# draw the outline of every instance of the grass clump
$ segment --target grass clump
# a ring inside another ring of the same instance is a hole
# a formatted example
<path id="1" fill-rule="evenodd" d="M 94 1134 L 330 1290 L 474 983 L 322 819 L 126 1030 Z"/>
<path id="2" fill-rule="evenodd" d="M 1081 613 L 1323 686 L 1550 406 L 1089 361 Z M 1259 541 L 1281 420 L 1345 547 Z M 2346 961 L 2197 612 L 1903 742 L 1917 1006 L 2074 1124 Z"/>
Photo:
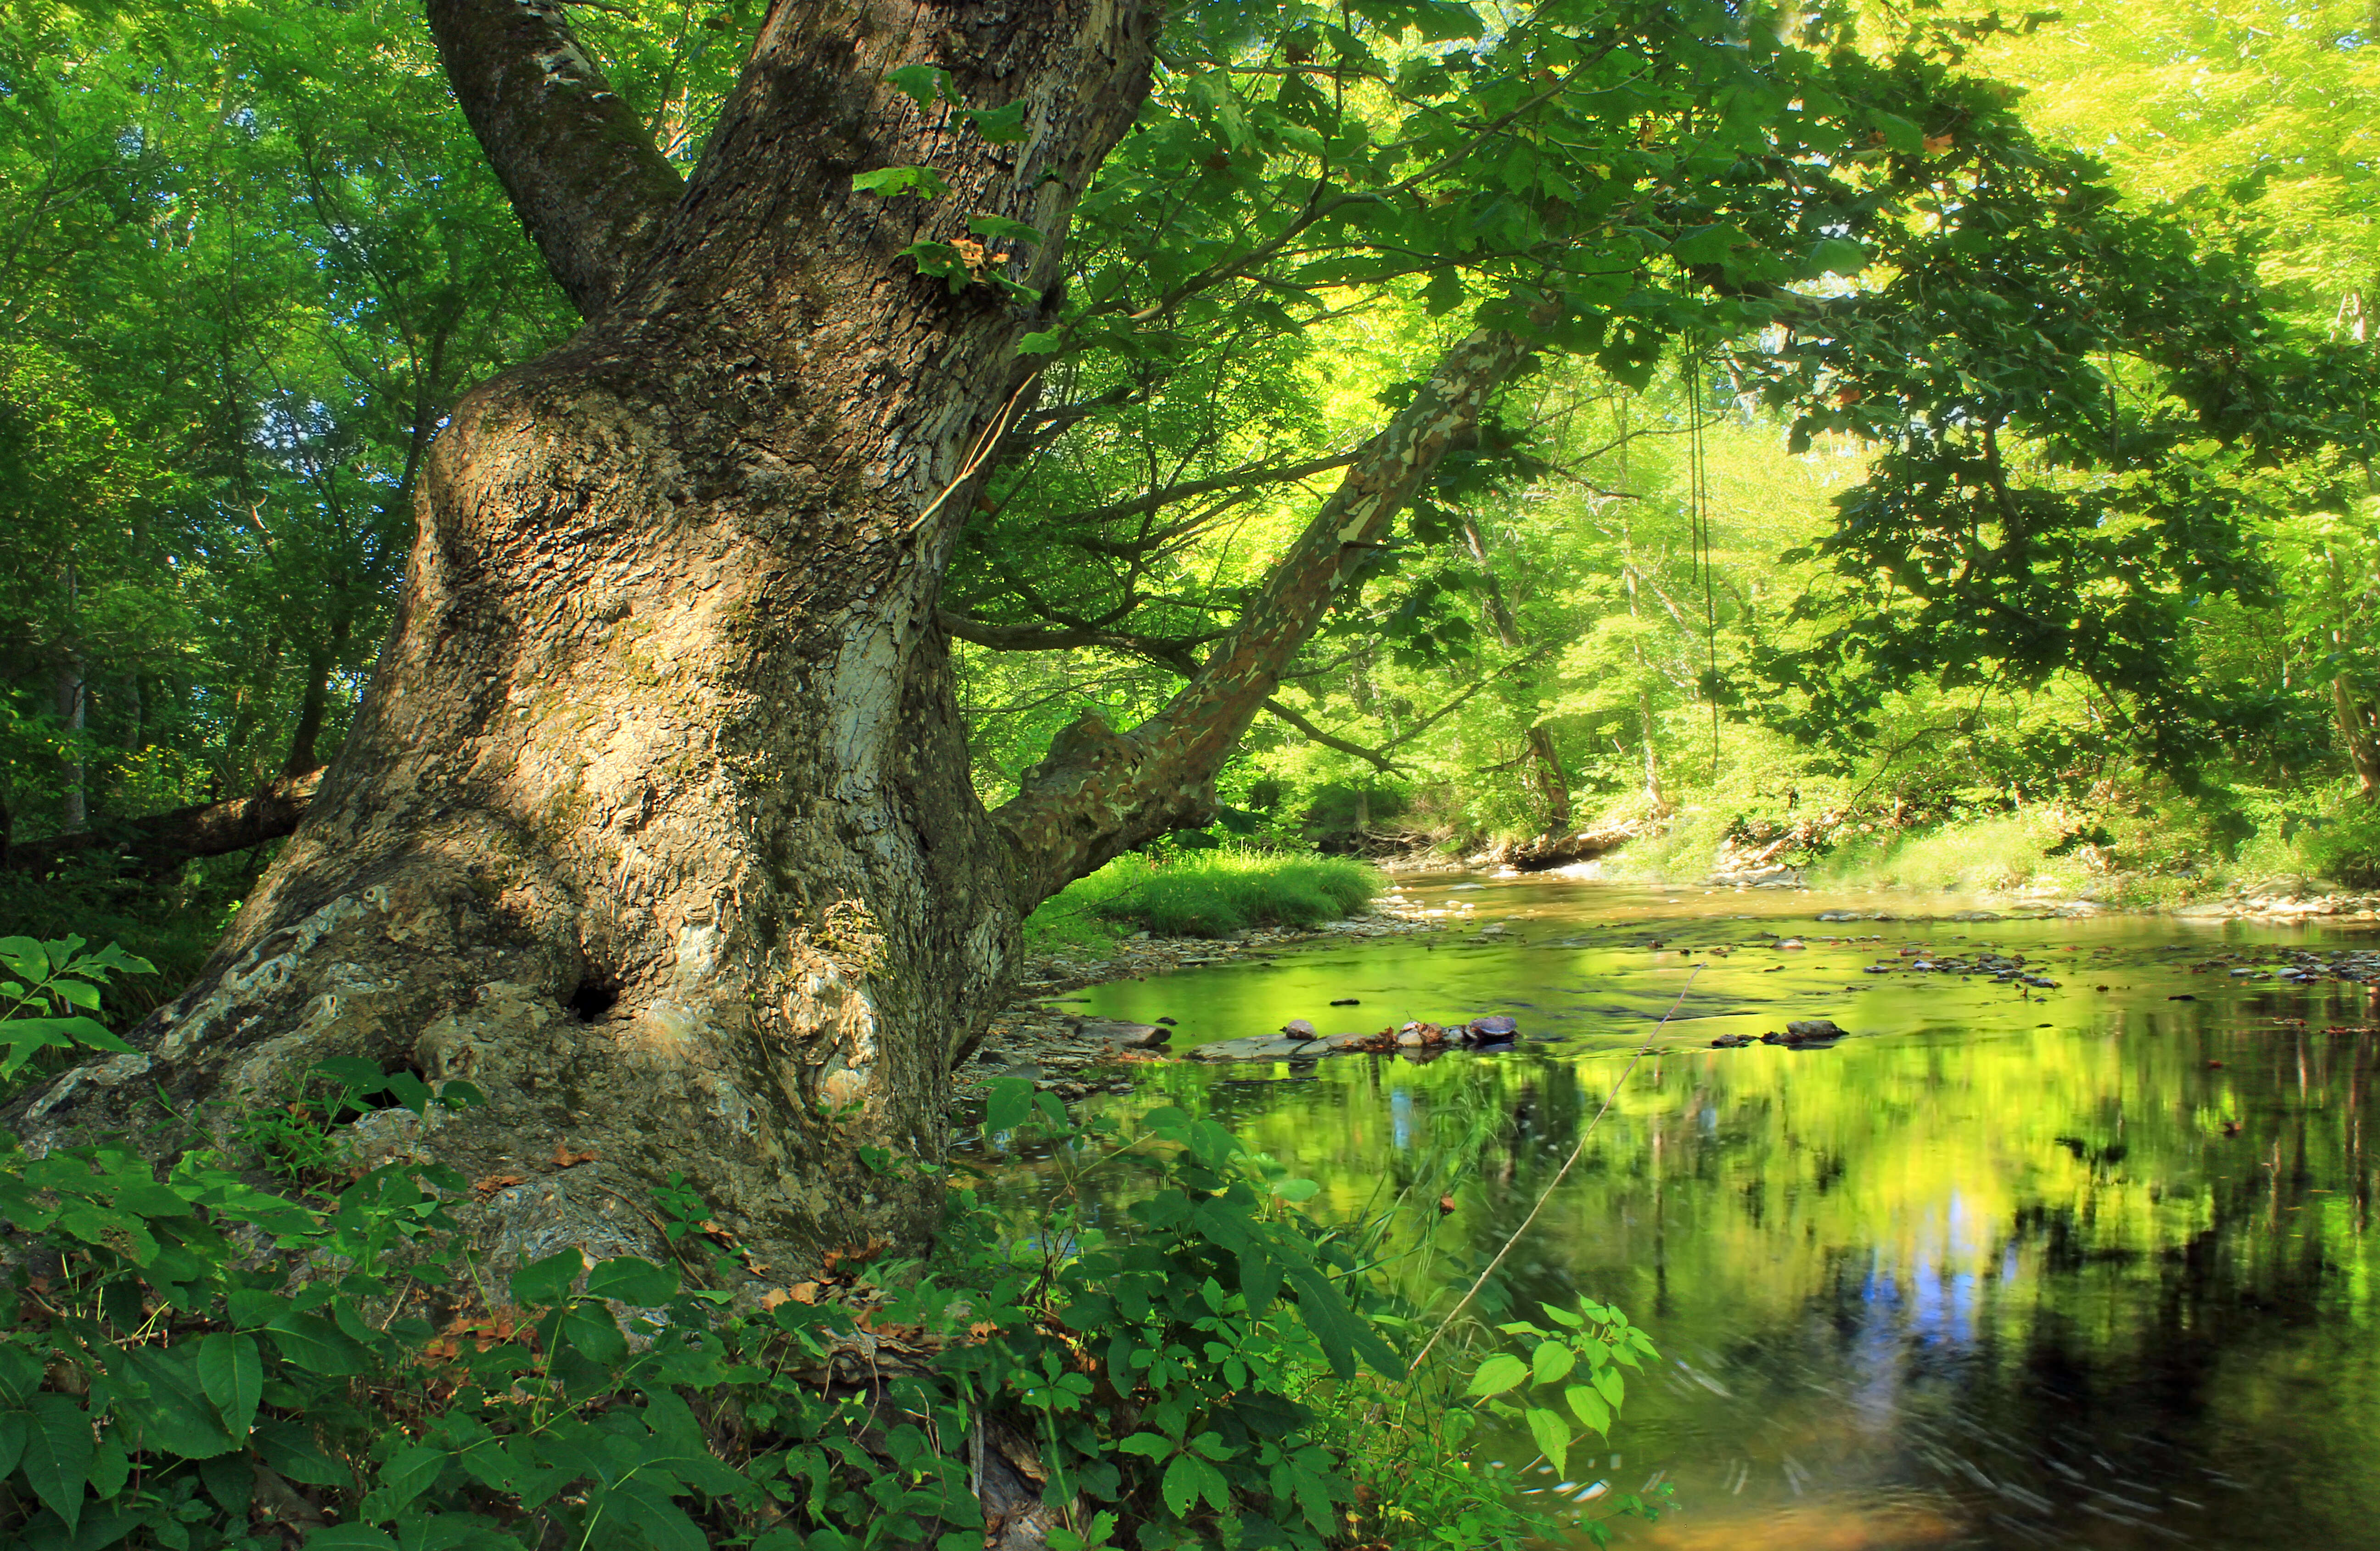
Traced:
<path id="1" fill-rule="evenodd" d="M 1027 948 L 1038 952 L 1098 947 L 1135 931 L 1158 936 L 1220 936 L 1259 926 L 1310 927 L 1364 911 L 1379 893 L 1384 878 L 1376 867 L 1351 858 L 1241 849 L 1220 849 L 1163 855 L 1134 854 L 1116 859 L 1045 903 L 1026 923 Z"/>

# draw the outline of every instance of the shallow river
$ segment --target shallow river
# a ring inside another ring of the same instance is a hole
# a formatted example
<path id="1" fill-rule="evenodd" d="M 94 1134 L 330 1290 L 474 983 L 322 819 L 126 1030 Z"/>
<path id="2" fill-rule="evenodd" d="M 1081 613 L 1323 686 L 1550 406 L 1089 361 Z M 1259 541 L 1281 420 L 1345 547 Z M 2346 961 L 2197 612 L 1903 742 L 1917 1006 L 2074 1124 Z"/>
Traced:
<path id="1" fill-rule="evenodd" d="M 1213 1116 L 1326 1188 L 1313 1207 L 1357 1213 L 1416 1181 L 1456 1133 L 1499 1133 L 1453 1187 L 1448 1229 L 1487 1252 L 1527 1212 L 1623 1071 L 1635 1063 L 1582 1157 L 1506 1266 L 1523 1299 L 1589 1295 L 1619 1303 L 1659 1345 L 1662 1367 L 1635 1385 L 1609 1447 L 1570 1465 L 1576 1485 L 1626 1492 L 1666 1481 L 1675 1495 L 1658 1526 L 1626 1526 L 1622 1545 L 1715 1551 L 1869 1551 L 1961 1546 L 2380 1547 L 2380 1320 L 2363 1121 L 2380 1057 L 2379 1012 L 2361 985 L 2297 986 L 2192 965 L 2264 946 L 2358 943 L 2342 929 L 2126 917 L 1961 922 L 1919 918 L 1911 897 L 1645 891 L 1536 879 L 1409 891 L 1467 926 L 1437 937 L 1328 945 L 1254 963 L 1093 988 L 1069 1010 L 1179 1024 L 1174 1048 L 1311 1019 L 1324 1034 L 1510 1012 L 1531 1038 L 1509 1053 L 1157 1068 L 1125 1108 L 1176 1101 Z M 2056 990 L 1938 975 L 1861 973 L 1918 943 L 1934 954 L 2022 953 Z M 1828 1016 L 1852 1034 L 1828 1049 L 1710 1049 L 1712 1037 Z M 1883 911 L 1911 918 L 1819 923 L 1824 910 Z"/>

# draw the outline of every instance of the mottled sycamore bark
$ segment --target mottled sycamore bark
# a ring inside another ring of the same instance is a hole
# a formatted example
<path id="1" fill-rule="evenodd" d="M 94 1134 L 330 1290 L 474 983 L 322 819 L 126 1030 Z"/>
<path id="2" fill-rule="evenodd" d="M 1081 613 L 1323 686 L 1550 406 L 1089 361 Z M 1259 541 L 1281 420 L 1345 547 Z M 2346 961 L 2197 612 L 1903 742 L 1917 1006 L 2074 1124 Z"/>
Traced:
<path id="1" fill-rule="evenodd" d="M 1119 850 L 1207 812 L 1211 776 L 1331 599 L 1523 353 L 1510 335 L 1473 335 L 1356 465 L 1243 624 L 1160 717 L 1129 734 L 1079 725 L 998 815 L 977 803 L 934 603 L 972 488 L 961 472 L 1027 381 L 1014 341 L 1037 321 L 998 288 L 921 279 L 901 250 L 990 212 L 1051 235 L 1038 248 L 990 255 L 1027 288 L 1052 286 L 1069 210 L 1145 95 L 1152 15 L 1109 0 L 1024 0 L 977 7 L 789 0 L 771 9 L 701 163 L 681 187 L 634 136 L 558 12 L 541 0 L 433 0 L 431 15 L 458 94 L 532 236 L 589 320 L 566 345 L 468 394 L 430 453 L 416 505 L 420 528 L 391 643 L 306 818 L 196 984 L 137 1031 L 138 1052 L 76 1070 L 4 1117 L 36 1147 L 172 1110 L 197 1121 L 292 1088 L 325 1056 L 353 1056 L 475 1085 L 484 1106 L 378 1113 L 354 1127 L 362 1158 L 422 1155 L 491 1183 L 466 1209 L 493 1270 L 568 1243 L 600 1254 L 656 1250 L 640 1194 L 681 1173 L 759 1264 L 787 1271 L 830 1247 L 923 1232 L 935 1202 L 926 1177 L 863 1167 L 871 1151 L 937 1160 L 950 1120 L 951 1070 L 1004 995 L 1025 911 Z M 948 105 L 922 113 L 883 76 L 914 62 L 943 66 L 967 107 L 1025 103 L 1023 142 L 989 145 Z M 854 173 L 901 164 L 935 166 L 953 192 L 933 202 L 854 195 Z"/>

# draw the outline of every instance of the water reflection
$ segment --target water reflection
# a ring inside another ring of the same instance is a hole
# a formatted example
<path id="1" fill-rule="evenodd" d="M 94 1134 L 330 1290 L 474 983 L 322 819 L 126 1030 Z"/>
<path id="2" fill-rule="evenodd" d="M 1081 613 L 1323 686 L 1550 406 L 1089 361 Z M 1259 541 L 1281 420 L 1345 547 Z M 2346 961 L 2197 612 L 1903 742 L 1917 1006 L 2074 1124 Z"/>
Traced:
<path id="1" fill-rule="evenodd" d="M 1080 1010 L 1113 1017 L 1181 1019 L 1181 1044 L 1259 1032 L 1305 1015 L 1330 1032 L 1505 1010 L 1564 1045 L 1422 1063 L 1375 1056 L 1255 1070 L 1165 1066 L 1130 1103 L 1184 1102 L 1322 1181 L 1331 1206 L 1356 1211 L 1398 1190 L 1439 1190 L 1427 1164 L 1471 1135 L 1447 1227 L 1488 1254 L 1533 1204 L 1633 1052 L 1651 1045 L 1577 1165 L 1506 1266 L 1520 1296 L 1611 1299 L 1656 1336 L 1667 1365 L 1633 1391 L 1608 1478 L 1623 1492 L 1666 1472 L 1677 1511 L 1622 1540 L 1658 1547 L 2380 1546 L 2370 1166 L 2362 1135 L 2375 1056 L 2364 988 L 2294 988 L 2191 967 L 2216 949 L 2324 939 L 2316 929 L 2196 926 L 2158 919 L 1815 922 L 1817 910 L 1896 903 L 1732 894 L 1669 898 L 1539 881 L 1467 891 L 1474 928 L 1449 941 L 1374 943 L 1099 989 Z M 1936 954 L 2023 953 L 2058 988 L 1865 970 L 1913 945 Z M 1709 1049 L 1713 1036 L 1779 1027 L 1787 1017 L 1832 1017 L 1855 1036 L 1828 1050 Z M 1693 995 L 1667 1029 L 1654 1024 L 1697 963 Z M 1803 950 L 1772 947 L 1767 931 L 1800 935 Z"/>

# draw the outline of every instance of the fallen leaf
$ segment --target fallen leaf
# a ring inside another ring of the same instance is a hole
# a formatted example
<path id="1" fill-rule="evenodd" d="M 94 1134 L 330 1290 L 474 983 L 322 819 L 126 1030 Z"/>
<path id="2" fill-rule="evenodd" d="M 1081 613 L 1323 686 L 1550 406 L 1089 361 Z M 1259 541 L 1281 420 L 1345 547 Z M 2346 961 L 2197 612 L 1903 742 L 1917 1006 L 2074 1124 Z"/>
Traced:
<path id="1" fill-rule="evenodd" d="M 579 1164 L 597 1161 L 597 1154 L 592 1151 L 575 1152 L 569 1147 L 565 1140 L 558 1141 L 554 1150 L 553 1160 L 556 1168 L 568 1169 Z"/>
<path id="2" fill-rule="evenodd" d="M 524 1182 L 524 1176 L 515 1173 L 503 1174 L 491 1174 L 475 1182 L 471 1188 L 475 1194 L 483 1200 L 488 1198 L 506 1188 Z"/>

